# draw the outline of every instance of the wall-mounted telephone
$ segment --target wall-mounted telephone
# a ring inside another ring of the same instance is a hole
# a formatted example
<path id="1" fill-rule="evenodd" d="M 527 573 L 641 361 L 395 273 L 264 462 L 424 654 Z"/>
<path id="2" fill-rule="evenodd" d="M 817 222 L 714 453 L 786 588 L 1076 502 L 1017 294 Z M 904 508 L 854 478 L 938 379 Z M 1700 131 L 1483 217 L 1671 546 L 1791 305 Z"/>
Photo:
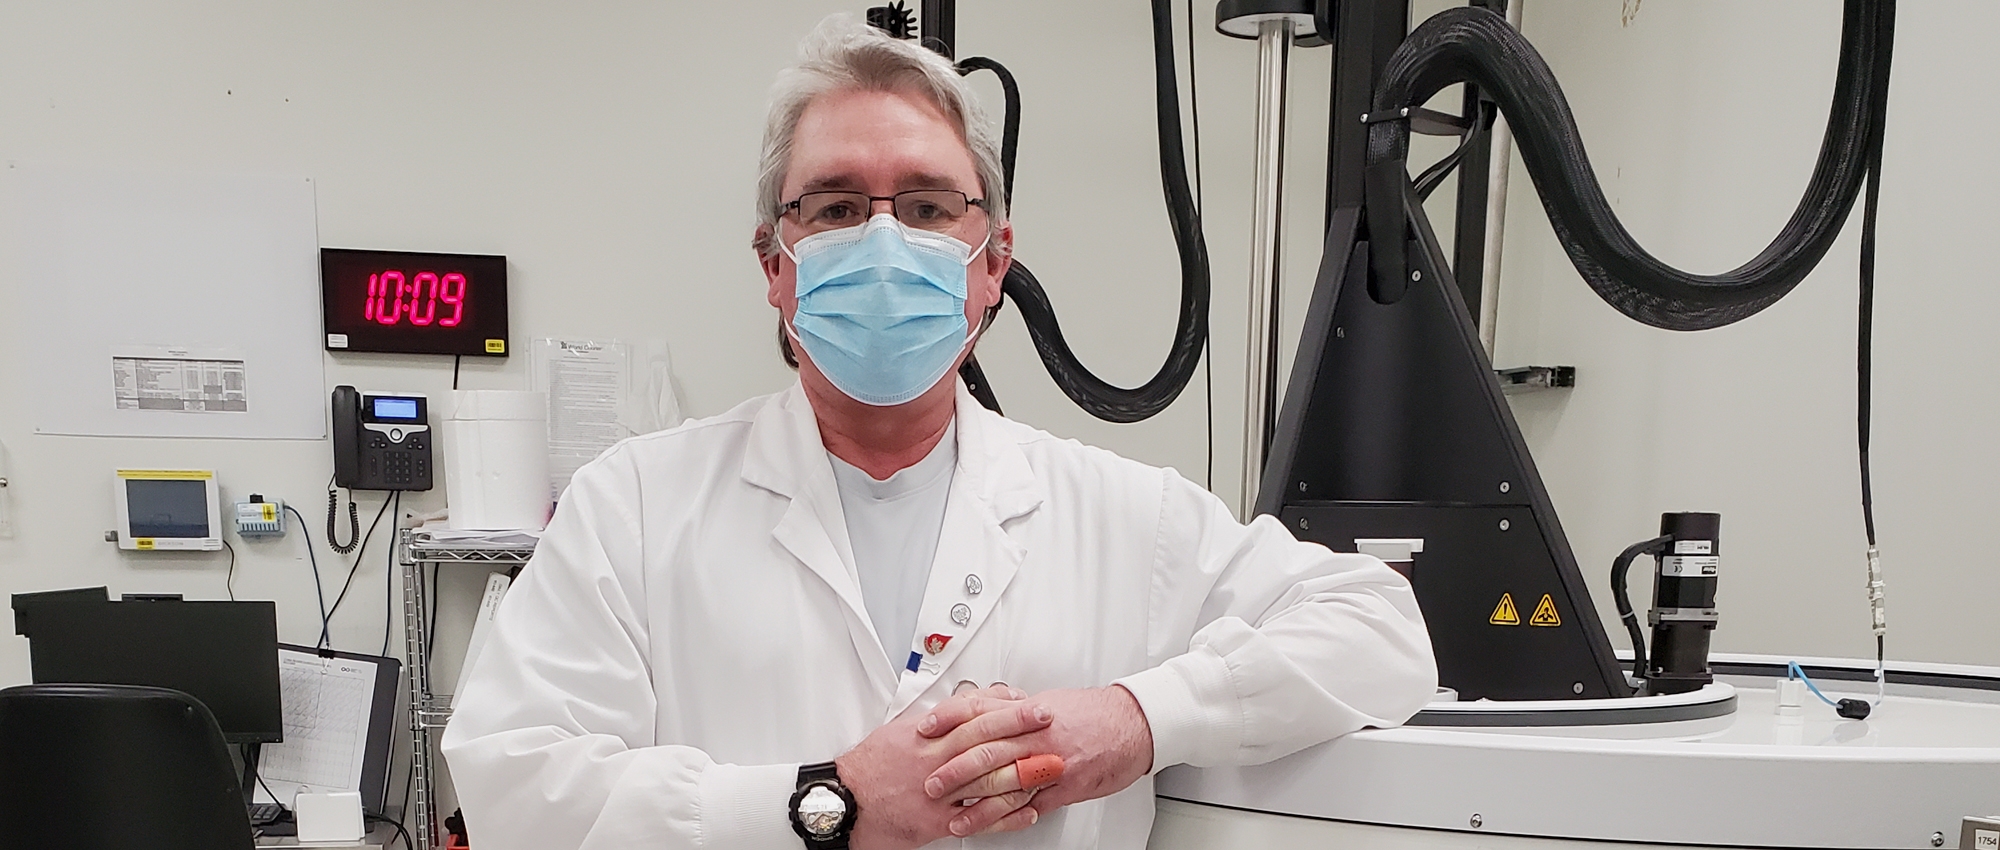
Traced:
<path id="1" fill-rule="evenodd" d="M 332 393 L 334 484 L 351 489 L 424 491 L 433 487 L 432 433 L 427 420 L 427 399 L 422 394 L 361 392 L 350 386 L 338 386 Z"/>

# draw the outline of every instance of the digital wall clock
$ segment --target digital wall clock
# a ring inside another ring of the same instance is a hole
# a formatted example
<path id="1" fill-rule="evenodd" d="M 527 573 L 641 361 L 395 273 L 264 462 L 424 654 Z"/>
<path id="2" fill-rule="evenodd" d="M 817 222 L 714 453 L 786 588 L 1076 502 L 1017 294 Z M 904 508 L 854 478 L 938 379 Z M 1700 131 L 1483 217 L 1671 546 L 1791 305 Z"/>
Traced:
<path id="1" fill-rule="evenodd" d="M 508 353 L 506 261 L 504 256 L 321 248 L 321 261 L 325 349 L 332 351 L 407 353 L 505 357 Z"/>

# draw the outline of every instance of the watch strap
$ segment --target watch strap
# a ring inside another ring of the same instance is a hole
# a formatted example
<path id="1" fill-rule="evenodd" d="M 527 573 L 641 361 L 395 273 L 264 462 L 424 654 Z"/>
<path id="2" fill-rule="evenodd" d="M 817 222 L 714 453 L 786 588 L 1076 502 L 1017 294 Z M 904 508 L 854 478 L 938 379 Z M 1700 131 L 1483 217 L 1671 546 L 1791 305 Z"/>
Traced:
<path id="1" fill-rule="evenodd" d="M 800 765 L 797 781 L 797 787 L 803 787 L 812 782 L 821 781 L 832 781 L 838 783 L 840 779 L 835 762 L 829 761 L 820 763 Z"/>

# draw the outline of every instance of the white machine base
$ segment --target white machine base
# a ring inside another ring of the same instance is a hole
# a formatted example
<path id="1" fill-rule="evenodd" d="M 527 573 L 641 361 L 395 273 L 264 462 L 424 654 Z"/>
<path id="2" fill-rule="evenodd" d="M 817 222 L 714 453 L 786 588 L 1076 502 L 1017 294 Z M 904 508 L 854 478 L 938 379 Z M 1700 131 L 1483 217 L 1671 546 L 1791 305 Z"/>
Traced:
<path id="1" fill-rule="evenodd" d="M 1150 850 L 1332 848 L 1619 848 L 1644 844 L 1694 847 L 1847 848 L 1936 848 L 1956 845 L 1962 817 L 2000 812 L 2000 690 L 1942 685 L 1891 685 L 1888 698 L 1867 721 L 1846 721 L 1814 699 L 1796 717 L 1777 714 L 1775 679 L 1727 676 L 1728 683 L 1711 686 L 1713 697 L 1732 687 L 1737 709 L 1730 716 L 1638 724 L 1366 730 L 1259 767 L 1224 769 L 1173 768 L 1160 774 L 1155 787 L 1161 801 Z M 1928 667 L 1911 671 L 2000 684 L 2000 670 Z M 1820 682 L 1829 697 L 1874 697 L 1872 683 Z M 1856 666 L 1854 662 L 1821 662 L 1819 666 Z M 1750 664 L 1773 660 L 1738 656 Z"/>

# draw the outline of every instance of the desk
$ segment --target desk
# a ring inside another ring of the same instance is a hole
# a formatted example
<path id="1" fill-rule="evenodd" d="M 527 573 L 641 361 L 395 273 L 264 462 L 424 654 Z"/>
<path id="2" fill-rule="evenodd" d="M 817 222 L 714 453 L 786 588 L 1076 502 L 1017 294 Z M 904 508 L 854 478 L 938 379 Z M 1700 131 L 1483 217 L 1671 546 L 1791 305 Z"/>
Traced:
<path id="1" fill-rule="evenodd" d="M 316 850 L 380 850 L 400 840 L 393 826 L 371 821 L 368 825 L 370 830 L 360 842 L 351 843 L 302 845 L 292 836 L 259 837 L 254 844 L 261 850 L 268 848 L 301 848 L 310 847 Z"/>

